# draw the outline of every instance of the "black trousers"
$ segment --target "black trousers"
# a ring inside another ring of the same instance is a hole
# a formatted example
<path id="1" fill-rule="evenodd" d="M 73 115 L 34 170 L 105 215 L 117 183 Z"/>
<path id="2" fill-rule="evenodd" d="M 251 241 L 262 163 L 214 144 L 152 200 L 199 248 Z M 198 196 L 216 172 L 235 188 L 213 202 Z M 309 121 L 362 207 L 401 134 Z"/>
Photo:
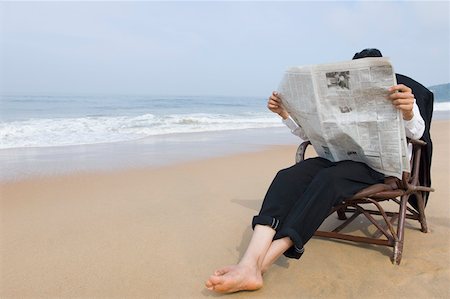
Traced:
<path id="1" fill-rule="evenodd" d="M 326 159 L 318 157 L 305 160 L 277 173 L 266 194 L 259 214 L 253 218 L 252 227 L 258 225 L 268 225 L 277 231 L 273 240 L 288 237 L 293 241 L 294 245 L 285 252 L 285 256 L 299 259 L 304 250 L 304 245 L 311 237 L 328 215 L 332 207 L 347 198 L 352 196 L 360 190 L 370 185 L 383 182 L 384 175 L 374 170 L 365 164 L 360 162 L 348 161 L 332 162 Z"/>

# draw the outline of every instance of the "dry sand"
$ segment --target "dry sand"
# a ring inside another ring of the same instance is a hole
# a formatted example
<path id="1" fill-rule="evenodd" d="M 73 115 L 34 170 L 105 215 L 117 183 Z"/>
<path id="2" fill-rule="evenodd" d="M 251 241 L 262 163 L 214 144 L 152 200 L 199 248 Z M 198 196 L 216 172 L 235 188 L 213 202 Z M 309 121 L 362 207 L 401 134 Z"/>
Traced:
<path id="1" fill-rule="evenodd" d="M 0 272 L 0 298 L 199 298 L 221 296 L 204 289 L 204 282 L 216 267 L 237 262 L 251 237 L 250 219 L 257 213 L 267 188 L 277 170 L 292 164 L 296 146 L 279 146 L 256 152 L 185 163 L 170 167 L 34 179 L 1 185 Z M 307 244 L 305 253 L 300 261 L 281 258 L 265 276 L 265 286 L 257 292 L 243 292 L 226 296 L 232 298 L 396 298 L 400 297 L 423 298 L 450 298 L 450 212 L 449 175 L 450 121 L 435 121 L 432 131 L 435 148 L 432 173 L 433 185 L 436 189 L 426 209 L 430 230 L 429 234 L 420 233 L 418 223 L 408 220 L 403 258 L 400 266 L 393 265 L 390 260 L 391 248 L 332 241 L 314 238 Z"/>

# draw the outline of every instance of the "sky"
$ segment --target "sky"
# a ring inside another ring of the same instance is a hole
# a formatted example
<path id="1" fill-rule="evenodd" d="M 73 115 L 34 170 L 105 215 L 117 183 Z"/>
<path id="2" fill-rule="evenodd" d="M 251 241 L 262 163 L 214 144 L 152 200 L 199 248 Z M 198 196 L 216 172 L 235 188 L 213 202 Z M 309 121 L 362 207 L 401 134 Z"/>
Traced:
<path id="1" fill-rule="evenodd" d="M 188 1 L 170 2 L 66 2 L 0 2 L 0 93 L 45 94 L 97 94 L 265 96 L 276 90 L 285 70 L 289 67 L 350 60 L 356 51 L 372 47 L 379 48 L 385 57 L 389 57 L 396 72 L 410 76 L 426 86 L 450 82 L 450 2 L 411 1 L 310 2 L 306 1 L 224 2 L 214 1 L 192 2 Z"/>

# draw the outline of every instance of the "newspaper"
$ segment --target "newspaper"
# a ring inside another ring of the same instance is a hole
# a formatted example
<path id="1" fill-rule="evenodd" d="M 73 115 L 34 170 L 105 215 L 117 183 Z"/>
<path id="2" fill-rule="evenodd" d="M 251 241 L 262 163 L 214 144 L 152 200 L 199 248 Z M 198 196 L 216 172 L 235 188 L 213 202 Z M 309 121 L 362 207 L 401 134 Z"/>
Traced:
<path id="1" fill-rule="evenodd" d="M 396 84 L 396 78 L 388 58 L 364 58 L 345 62 L 299 67 L 293 67 L 287 70 L 280 84 L 279 91 L 283 105 L 297 124 L 302 127 L 318 155 L 332 161 L 351 160 L 363 162 L 379 172 L 389 176 L 401 177 L 403 171 L 411 171 L 407 155 L 407 146 L 404 126 L 400 111 L 396 109 L 388 98 L 388 88 Z"/>

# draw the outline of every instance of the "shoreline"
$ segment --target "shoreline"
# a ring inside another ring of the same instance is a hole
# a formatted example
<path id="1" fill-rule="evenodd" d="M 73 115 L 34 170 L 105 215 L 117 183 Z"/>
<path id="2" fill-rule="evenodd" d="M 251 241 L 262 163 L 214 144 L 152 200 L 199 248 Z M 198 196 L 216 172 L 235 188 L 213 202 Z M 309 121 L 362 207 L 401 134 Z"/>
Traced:
<path id="1" fill-rule="evenodd" d="M 0 183 L 4 183 L 50 177 L 116 172 L 137 169 L 158 168 L 190 162 L 236 154 L 262 151 L 273 146 L 284 145 L 298 146 L 301 140 L 296 136 L 292 135 L 286 127 L 272 127 L 263 129 L 249 129 L 212 132 L 161 135 L 148 137 L 133 141 L 94 144 L 51 147 L 40 147 L 4 149 L 0 150 L 0 164 L 3 168 L 0 172 Z M 450 127 L 450 121 L 446 118 L 442 119 L 438 117 L 431 125 Z"/>
<path id="2" fill-rule="evenodd" d="M 2 167 L 0 174 L 0 182 L 11 182 L 26 179 L 40 178 L 65 175 L 127 170 L 127 169 L 156 168 L 192 161 L 197 161 L 207 158 L 218 157 L 232 154 L 256 151 L 275 145 L 298 144 L 298 137 L 294 136 L 285 127 L 273 127 L 275 128 L 232 130 L 225 131 L 151 136 L 133 141 L 51 147 L 0 149 L 0 163 Z"/>

